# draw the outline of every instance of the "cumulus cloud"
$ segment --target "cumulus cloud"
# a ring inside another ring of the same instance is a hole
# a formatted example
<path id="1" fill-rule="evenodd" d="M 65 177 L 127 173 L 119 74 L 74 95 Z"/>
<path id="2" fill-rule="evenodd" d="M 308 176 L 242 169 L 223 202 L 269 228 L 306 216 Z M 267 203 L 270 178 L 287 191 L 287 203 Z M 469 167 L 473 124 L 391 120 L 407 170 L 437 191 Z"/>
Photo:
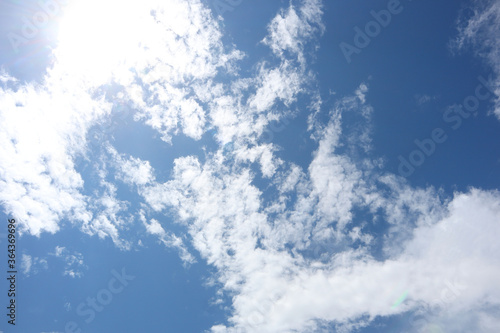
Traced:
<path id="1" fill-rule="evenodd" d="M 137 158 L 131 157 L 126 158 L 118 153 L 115 148 L 108 144 L 107 149 L 108 153 L 109 153 L 114 161 L 114 163 L 117 167 L 118 171 L 115 176 L 119 179 L 126 183 L 130 185 L 144 185 L 149 183 L 154 180 L 153 171 L 149 161 L 143 161 Z"/>
<path id="2" fill-rule="evenodd" d="M 142 2 L 140 12 L 148 14 L 135 16 L 137 25 L 143 27 L 141 35 L 129 42 L 142 50 L 129 60 L 134 69 L 134 73 L 128 73 L 125 80 L 121 80 L 130 100 L 137 109 L 136 119 L 141 120 L 159 132 L 164 141 L 171 142 L 172 136 L 181 133 L 196 140 L 200 139 L 205 130 L 207 119 L 206 104 L 202 102 L 207 98 L 193 87 L 208 86 L 220 71 L 234 73 L 235 69 L 234 61 L 242 58 L 243 54 L 236 50 L 226 50 L 221 41 L 222 35 L 215 20 L 200 1 L 188 2 L 177 0 L 172 0 L 168 3 L 157 1 L 149 1 L 146 6 Z M 128 22 L 127 26 L 134 26 Z"/>

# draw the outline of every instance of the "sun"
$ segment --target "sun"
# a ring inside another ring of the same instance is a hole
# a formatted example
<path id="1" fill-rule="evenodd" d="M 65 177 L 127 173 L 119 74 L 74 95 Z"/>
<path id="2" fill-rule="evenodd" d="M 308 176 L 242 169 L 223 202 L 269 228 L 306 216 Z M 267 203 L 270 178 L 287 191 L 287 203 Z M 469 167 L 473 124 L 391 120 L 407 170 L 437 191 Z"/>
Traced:
<path id="1" fill-rule="evenodd" d="M 101 0 L 74 0 L 67 7 L 60 23 L 58 37 L 58 44 L 55 54 L 59 65 L 72 75 L 80 76 L 97 85 L 102 84 L 123 72 L 136 64 L 140 55 L 141 36 L 147 36 L 148 22 L 145 1 Z"/>

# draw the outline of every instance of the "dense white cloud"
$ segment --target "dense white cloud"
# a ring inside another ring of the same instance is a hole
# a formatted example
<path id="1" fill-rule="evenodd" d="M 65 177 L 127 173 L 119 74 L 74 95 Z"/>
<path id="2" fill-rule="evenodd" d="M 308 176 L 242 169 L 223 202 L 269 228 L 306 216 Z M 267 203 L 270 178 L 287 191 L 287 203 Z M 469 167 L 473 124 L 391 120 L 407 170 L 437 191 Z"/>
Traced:
<path id="1" fill-rule="evenodd" d="M 175 212 L 178 222 L 186 227 L 194 246 L 206 261 L 218 268 L 217 279 L 223 291 L 233 295 L 232 310 L 228 325 L 218 325 L 211 328 L 215 332 L 278 332 L 327 330 L 328 324 L 346 330 L 369 324 L 376 316 L 387 316 L 409 312 L 419 315 L 404 325 L 405 330 L 418 330 L 423 325 L 462 316 L 481 304 L 483 308 L 498 304 L 498 288 L 491 277 L 498 275 L 494 234 L 498 232 L 498 193 L 475 190 L 448 198 L 431 188 L 415 189 L 396 176 L 382 172 L 382 160 L 371 157 L 370 122 L 373 110 L 366 102 L 367 86 L 363 83 L 353 95 L 339 100 L 331 110 L 329 123 L 323 126 L 313 113 L 309 125 L 318 146 L 307 170 L 273 156 L 277 148 L 272 144 L 259 144 L 258 140 L 271 120 L 291 115 L 276 110 L 277 103 L 282 102 L 288 110 L 301 93 L 310 94 L 316 104 L 310 108 L 322 107 L 315 92 L 304 88 L 314 77 L 302 66 L 291 65 L 295 56 L 304 65 L 303 47 L 318 29 L 312 28 L 309 23 L 321 10 L 311 11 L 312 2 L 304 2 L 300 8 L 291 7 L 274 19 L 265 42 L 279 56 L 280 64 L 273 68 L 262 62 L 257 77 L 237 80 L 228 85 L 210 82 L 210 93 L 207 88 L 195 87 L 201 102 L 208 103 L 209 119 L 222 146 L 217 152 L 208 154 L 204 163 L 194 155 L 175 159 L 172 180 L 158 184 L 146 175 L 147 181 L 135 181 L 140 193 L 151 208 L 158 212 Z M 264 192 L 253 183 L 255 165 L 259 166 L 263 176 L 269 178 L 278 195 L 274 200 L 265 199 Z M 167 232 L 156 219 L 144 224 L 149 233 L 158 235 L 163 242 Z M 486 309 L 472 312 L 484 325 L 495 326 Z M 357 118 L 360 126 L 344 128 L 344 118 Z M 436 321 L 429 309 L 446 311 Z M 230 157 L 223 154 L 224 146 L 233 141 Z M 408 298 L 396 308 L 393 304 L 405 293 Z M 373 235 L 374 226 L 387 232 Z M 316 17 L 314 25 L 322 26 Z M 480 219 L 481 225 L 470 225 Z"/>
<path id="2" fill-rule="evenodd" d="M 130 185 L 144 185 L 149 183 L 153 181 L 154 177 L 151 165 L 148 161 L 143 161 L 137 158 L 132 157 L 126 158 L 122 156 L 118 153 L 114 147 L 108 145 L 107 148 L 108 153 L 110 154 L 118 170 L 115 175 L 117 178 Z"/>
<path id="3" fill-rule="evenodd" d="M 80 192 L 84 181 L 75 169 L 74 157 L 84 153 L 86 132 L 90 124 L 96 119 L 109 112 L 111 105 L 101 100 L 94 100 L 91 95 L 81 89 L 70 90 L 62 86 L 52 77 L 48 77 L 44 86 L 33 84 L 12 84 L 0 89 L 0 153 L 3 157 L 0 162 L 0 198 L 8 212 L 19 219 L 24 230 L 38 236 L 42 232 L 56 232 L 59 228 L 59 222 L 66 218 L 72 221 L 87 221 L 91 218 L 86 207 L 85 197 Z"/>
<path id="4" fill-rule="evenodd" d="M 2 82 L 4 84 L 10 82 L 17 82 L 17 79 L 11 76 L 7 73 L 6 72 L 4 68 L 1 68 L 0 73 L 0 82 Z"/>
<path id="5" fill-rule="evenodd" d="M 292 5 L 288 9 L 283 11 L 272 20 L 268 27 L 269 35 L 262 41 L 272 49 L 274 53 L 282 57 L 285 56 L 283 52 L 289 52 L 295 56 L 302 65 L 305 65 L 304 46 L 304 42 L 313 37 L 319 31 L 323 32 L 324 28 L 322 21 L 322 2 L 318 0 L 308 0 L 302 2 L 298 8 Z"/>
<path id="6" fill-rule="evenodd" d="M 172 0 L 167 2 L 155 1 L 141 2 L 138 11 L 144 15 L 135 15 L 136 24 L 126 23 L 127 27 L 141 26 L 140 33 L 134 32 L 135 39 L 129 39 L 127 43 L 139 50 L 126 56 L 128 66 L 113 74 L 117 81 L 124 86 L 128 96 L 138 110 L 136 118 L 142 120 L 160 133 L 164 141 L 171 142 L 172 135 L 182 133 L 198 141 L 204 133 L 207 119 L 207 111 L 202 102 L 204 96 L 198 96 L 198 92 L 194 87 L 207 86 L 221 70 L 232 74 L 235 70 L 234 61 L 242 58 L 242 53 L 235 50 L 226 50 L 221 41 L 222 36 L 217 23 L 200 1 L 189 1 Z M 129 71 L 129 67 L 134 67 L 133 73 Z M 130 5 L 120 3 L 120 7 Z"/>

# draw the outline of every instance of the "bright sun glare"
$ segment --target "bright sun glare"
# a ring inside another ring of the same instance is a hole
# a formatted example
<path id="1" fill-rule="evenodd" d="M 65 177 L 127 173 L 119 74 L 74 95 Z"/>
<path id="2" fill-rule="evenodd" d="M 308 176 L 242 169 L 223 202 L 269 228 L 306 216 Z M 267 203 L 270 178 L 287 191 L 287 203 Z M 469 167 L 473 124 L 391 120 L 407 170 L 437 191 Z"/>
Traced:
<path id="1" fill-rule="evenodd" d="M 105 0 L 74 0 L 67 8 L 60 24 L 58 40 L 57 60 L 69 73 L 83 76 L 97 84 L 102 83 L 107 80 L 113 75 L 119 75 L 118 71 L 131 67 L 138 55 L 139 34 L 145 32 L 140 29 L 146 29 L 142 20 L 141 1 Z"/>

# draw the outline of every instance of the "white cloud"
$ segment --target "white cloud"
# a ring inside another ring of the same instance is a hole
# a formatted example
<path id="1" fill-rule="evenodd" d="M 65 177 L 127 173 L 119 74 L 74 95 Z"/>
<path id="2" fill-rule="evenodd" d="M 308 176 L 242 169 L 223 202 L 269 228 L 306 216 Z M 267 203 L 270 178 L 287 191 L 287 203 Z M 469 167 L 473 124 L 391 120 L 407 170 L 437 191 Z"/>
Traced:
<path id="1" fill-rule="evenodd" d="M 157 236 L 162 243 L 167 247 L 171 247 L 177 249 L 181 258 L 185 264 L 192 264 L 196 262 L 195 258 L 193 256 L 187 249 L 182 239 L 170 232 L 167 232 L 157 220 L 151 219 L 149 223 L 146 220 L 144 212 L 142 210 L 141 215 L 141 219 L 146 228 L 146 229 L 149 234 Z"/>
<path id="2" fill-rule="evenodd" d="M 118 171 L 115 176 L 119 179 L 126 183 L 130 185 L 138 185 L 138 186 L 147 184 L 153 181 L 154 179 L 153 171 L 149 161 L 143 161 L 137 158 L 131 157 L 126 158 L 118 153 L 115 148 L 108 144 L 107 150 L 113 159 Z"/>
<path id="3" fill-rule="evenodd" d="M 485 59 L 492 68 L 494 76 L 490 80 L 491 90 L 496 96 L 492 96 L 495 104 L 493 111 L 496 116 L 500 119 L 500 0 L 476 0 L 472 2 L 471 9 L 474 14 L 469 18 L 460 17 L 458 24 L 458 36 L 451 43 L 452 50 L 460 50 L 470 46 L 476 55 Z"/>
<path id="4" fill-rule="evenodd" d="M 200 1 L 187 2 L 178 0 L 171 0 L 166 3 L 162 1 L 150 1 L 149 7 L 140 4 L 153 14 L 141 18 L 137 25 L 144 28 L 136 44 L 140 44 L 141 53 L 133 60 L 134 73 L 132 81 L 123 81 L 130 99 L 139 110 L 136 119 L 142 120 L 160 133 L 164 141 L 171 142 L 171 138 L 180 132 L 198 141 L 204 132 L 207 119 L 207 111 L 201 100 L 206 100 L 206 96 L 198 96 L 198 91 L 194 87 L 207 86 L 220 70 L 233 73 L 235 60 L 241 59 L 242 54 L 235 50 L 226 52 L 221 41 L 222 36 L 217 23 Z"/>
<path id="5" fill-rule="evenodd" d="M 426 309 L 440 309 L 455 318 L 474 310 L 479 303 L 483 306 L 498 305 L 500 291 L 494 278 L 499 272 L 495 235 L 499 233 L 500 197 L 499 193 L 473 190 L 443 201 L 433 189 L 412 189 L 400 178 L 378 171 L 379 161 L 355 160 L 342 148 L 349 143 L 349 131 L 343 128 L 342 115 L 357 109 L 362 115 L 366 99 L 358 91 L 355 96 L 341 100 L 332 110 L 330 124 L 317 130 L 318 148 L 306 173 L 295 165 L 283 164 L 273 176 L 280 195 L 276 201 L 264 203 L 262 191 L 252 184 L 253 176 L 250 168 L 234 162 L 233 167 L 226 167 L 216 154 L 202 164 L 195 156 L 176 159 L 172 181 L 144 187 L 142 194 L 149 205 L 157 211 L 174 210 L 178 215 L 178 221 L 186 225 L 195 247 L 206 261 L 218 268 L 217 278 L 223 290 L 233 295 L 233 309 L 228 325 L 213 326 L 213 332 L 271 332 L 316 331 L 328 323 L 344 329 L 367 325 L 377 316 L 389 316 L 411 311 L 420 311 L 431 318 Z M 385 237 L 372 235 L 367 225 L 386 225 L 388 232 Z M 312 252 L 317 246 L 329 242 L 336 244 L 330 248 L 327 256 Z M 383 244 L 383 254 L 371 254 L 377 238 Z M 398 307 L 392 306 L 406 291 L 409 298 Z M 368 210 L 368 216 L 360 223 L 358 209 Z M 157 224 L 150 224 L 151 231 L 162 233 Z M 420 329 L 408 322 L 403 330 Z M 287 197 L 292 192 L 298 197 L 293 202 Z M 475 316 L 487 318 L 481 311 L 475 311 Z M 361 242 L 356 251 L 350 246 L 357 242 Z"/>
<path id="6" fill-rule="evenodd" d="M 86 132 L 91 122 L 109 111 L 109 105 L 100 100 L 93 100 L 89 94 L 79 89 L 71 90 L 64 88 L 52 77 L 46 77 L 46 86 L 37 86 L 33 84 L 20 85 L 13 88 L 0 89 L 0 150 L 3 157 L 0 163 L 0 197 L 7 211 L 21 221 L 22 230 L 38 236 L 42 232 L 56 232 L 59 228 L 59 221 L 66 218 L 74 222 L 88 221 L 89 217 L 86 207 L 86 198 L 80 192 L 84 181 L 75 169 L 74 158 L 84 153 Z"/>
<path id="7" fill-rule="evenodd" d="M 120 236 L 120 230 L 126 229 L 128 225 L 131 224 L 133 217 L 127 210 L 129 203 L 117 198 L 117 191 L 116 186 L 101 178 L 101 186 L 103 189 L 99 196 L 92 201 L 91 206 L 95 212 L 93 218 L 89 221 L 81 225 L 81 230 L 90 235 L 97 235 L 98 237 L 103 239 L 109 236 L 117 247 L 124 249 L 130 249 L 130 241 L 121 237 Z"/>
<path id="8" fill-rule="evenodd" d="M 207 121 L 205 106 L 208 96 L 197 96 L 196 91 L 184 87 L 199 87 L 208 85 L 220 70 L 232 73 L 236 70 L 232 63 L 243 56 L 237 51 L 226 51 L 220 40 L 222 35 L 216 22 L 200 1 L 187 2 L 178 0 L 162 1 L 151 0 L 139 3 L 119 3 L 121 16 L 116 14 L 113 2 L 74 1 L 65 13 L 58 45 L 54 52 L 54 63 L 40 83 L 19 82 L 2 69 L 0 76 L 0 153 L 3 157 L 0 162 L 0 198 L 7 212 L 21 221 L 22 230 L 38 236 L 45 232 L 57 233 L 61 226 L 61 221 L 66 220 L 79 226 L 86 232 L 103 237 L 108 234 L 118 246 L 127 247 L 126 241 L 120 239 L 118 232 L 124 222 L 117 215 L 126 204 L 116 199 L 113 190 L 104 186 L 104 198 L 84 195 L 84 180 L 76 170 L 75 161 L 80 157 L 88 157 L 89 130 L 97 126 L 118 111 L 109 101 L 120 96 L 125 103 L 132 103 L 137 109 L 136 120 L 142 119 L 161 133 L 166 142 L 180 130 L 189 137 L 200 139 Z M 128 182 L 142 184 L 151 180 L 148 165 L 132 158 L 122 166 L 117 176 Z M 102 86 L 113 82 L 123 91 L 113 95 Z M 96 12 L 92 27 L 88 27 L 84 13 Z M 111 29 L 98 29 L 103 24 Z M 100 52 L 88 52 L 97 48 Z"/>
<path id="9" fill-rule="evenodd" d="M 82 254 L 76 251 L 72 253 L 67 248 L 59 246 L 55 246 L 54 253 L 49 254 L 56 257 L 64 261 L 65 265 L 63 275 L 68 276 L 72 278 L 79 278 L 83 276 L 83 270 L 87 267 L 84 263 Z"/>
<path id="10" fill-rule="evenodd" d="M 28 275 L 30 273 L 32 265 L 32 257 L 28 255 L 24 254 L 23 254 L 21 258 L 21 268 L 23 272 L 23 274 Z"/>
<path id="11" fill-rule="evenodd" d="M 71 311 L 71 303 L 67 302 L 64 304 L 64 307 L 67 312 Z"/>
<path id="12" fill-rule="evenodd" d="M 15 78 L 11 76 L 6 72 L 4 68 L 0 68 L 0 82 L 2 82 L 4 84 L 11 82 L 16 82 L 19 81 Z"/>
<path id="13" fill-rule="evenodd" d="M 274 53 L 280 56 L 284 56 L 284 52 L 289 52 L 296 56 L 299 62 L 303 65 L 305 64 L 304 49 L 303 43 L 312 37 L 319 31 L 323 32 L 324 28 L 322 21 L 322 2 L 318 0 L 306 0 L 301 3 L 298 9 L 292 5 L 285 11 L 283 11 L 272 20 L 268 27 L 269 35 L 262 41 L 272 49 Z"/>
<path id="14" fill-rule="evenodd" d="M 229 323 L 212 327 L 213 332 L 280 332 L 325 330 L 329 324 L 345 330 L 369 324 L 376 317 L 418 312 L 429 323 L 443 323 L 467 316 L 476 324 L 469 331 L 492 331 L 499 326 L 494 313 L 500 302 L 498 244 L 495 237 L 500 231 L 500 194 L 476 189 L 448 197 L 432 188 L 413 188 L 402 179 L 382 171 L 383 162 L 371 155 L 370 122 L 373 110 L 368 103 L 368 86 L 362 83 L 352 96 L 341 98 L 333 105 L 324 126 L 318 119 L 323 104 L 318 92 L 312 88 L 315 78 L 307 69 L 307 46 L 323 31 L 321 1 L 306 0 L 279 13 L 270 23 L 265 41 L 277 57 L 277 65 L 261 60 L 253 76 L 240 78 L 235 63 L 244 55 L 221 44 L 221 30 L 200 1 L 148 1 L 140 6 L 136 22 L 118 20 L 111 32 L 130 33 L 130 38 L 120 38 L 103 48 L 117 47 L 127 51 L 140 45 L 128 58 L 104 56 L 102 64 L 95 67 L 95 58 L 76 57 L 70 47 L 92 47 L 93 37 L 102 44 L 102 36 L 90 34 L 80 46 L 70 43 L 55 51 L 57 61 L 41 85 L 17 83 L 5 73 L 0 74 L 0 156 L 0 198 L 8 211 L 22 222 L 25 229 L 34 235 L 57 231 L 63 218 L 77 224 L 84 232 L 104 238 L 109 236 L 118 247 L 128 250 L 132 243 L 123 236 L 136 217 L 127 211 L 131 203 L 118 199 L 117 186 L 109 182 L 108 172 L 115 171 L 114 177 L 135 188 L 147 204 L 137 215 L 146 230 L 168 248 L 176 248 L 185 263 L 195 262 L 184 241 L 190 240 L 203 259 L 218 270 L 214 277 L 221 293 L 233 296 Z M 175 159 L 171 180 L 159 183 L 149 162 L 121 153 L 108 143 L 98 165 L 99 185 L 92 194 L 83 195 L 83 180 L 74 167 L 76 157 L 87 155 L 86 139 L 89 129 L 115 110 L 97 88 L 112 81 L 121 86 L 123 97 L 138 110 L 134 117 L 155 129 L 167 143 L 179 132 L 197 141 L 208 128 L 214 129 L 219 148 L 203 157 L 185 156 Z M 296 102 L 304 95 L 310 99 L 309 129 L 317 147 L 307 168 L 277 158 L 278 146 L 261 138 L 271 121 L 293 116 Z M 85 266 L 82 254 L 57 246 L 52 255 L 65 261 L 64 276 L 80 277 Z M 498 17 L 495 2 L 483 17 L 480 13 L 461 34 L 463 42 L 481 35 L 474 22 Z M 162 219 L 149 217 L 150 213 L 170 215 L 187 230 L 187 235 L 176 236 Z M 35 259 L 27 255 L 22 257 L 22 270 L 32 273 Z M 406 292 L 409 297 L 396 308 L 392 304 Z M 418 330 L 420 324 L 408 323 L 402 331 Z M 230 79 L 218 82 L 219 73 L 229 74 Z M 230 142 L 233 148 L 229 155 L 223 147 Z M 126 14 L 137 5 L 125 3 Z M 259 168 L 265 185 L 256 181 Z M 146 27 L 143 35 L 138 35 L 137 25 Z M 83 1 L 76 8 L 89 9 Z M 488 56 L 494 67 L 497 58 Z"/>

